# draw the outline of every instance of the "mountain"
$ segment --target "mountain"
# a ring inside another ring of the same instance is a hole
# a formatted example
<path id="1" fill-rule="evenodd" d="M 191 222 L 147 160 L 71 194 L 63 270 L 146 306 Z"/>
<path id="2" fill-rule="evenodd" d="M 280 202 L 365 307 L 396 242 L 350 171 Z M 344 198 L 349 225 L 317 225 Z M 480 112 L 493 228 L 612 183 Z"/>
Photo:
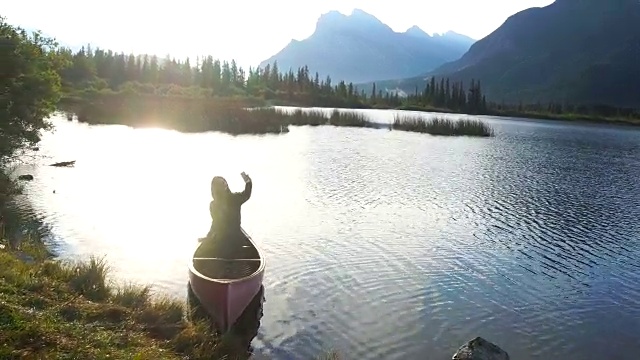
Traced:
<path id="1" fill-rule="evenodd" d="M 329 75 L 335 81 L 344 80 L 348 82 L 364 82 L 379 79 L 389 79 L 413 76 L 424 73 L 461 56 L 469 49 L 474 40 L 466 36 L 450 32 L 441 35 L 431 36 L 415 26 L 402 33 L 395 32 L 375 17 L 361 10 L 356 9 L 348 16 L 335 11 L 322 15 L 317 22 L 315 32 L 308 38 L 302 41 L 292 40 L 288 45 L 275 55 L 261 63 L 261 67 L 277 62 L 280 71 L 285 71 L 307 65 L 312 73 L 317 71 L 323 77 Z"/>
<path id="2" fill-rule="evenodd" d="M 626 107 L 640 107 L 640 2 L 636 0 L 558 0 L 547 7 L 528 9 L 511 16 L 494 32 L 472 45 L 468 52 L 458 60 L 445 64 L 426 75 L 440 77 L 448 77 L 468 83 L 473 79 L 480 79 L 485 93 L 489 100 L 511 102 L 561 101 L 586 104 L 603 104 Z M 413 92 L 415 86 L 424 87 L 424 76 L 379 84 L 380 89 L 397 87 Z"/>

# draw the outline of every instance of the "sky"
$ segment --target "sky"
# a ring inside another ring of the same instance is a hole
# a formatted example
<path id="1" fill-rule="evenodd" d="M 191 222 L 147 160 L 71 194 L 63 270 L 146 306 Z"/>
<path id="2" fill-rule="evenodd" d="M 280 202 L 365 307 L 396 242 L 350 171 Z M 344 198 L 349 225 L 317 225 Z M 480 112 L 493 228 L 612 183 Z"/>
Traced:
<path id="1" fill-rule="evenodd" d="M 322 14 L 334 9 L 348 15 L 356 7 L 375 16 L 395 31 L 403 32 L 415 24 L 428 33 L 442 33 L 451 30 L 480 40 L 497 28 L 511 15 L 524 9 L 549 5 L 553 0 L 343 0 L 270 0 L 236 0 L 230 1 L 208 0 L 153 1 L 137 0 L 85 1 L 75 0 L 22 0 L 17 1 L 4 1 L 0 13 L 9 23 L 29 29 L 38 29 L 69 47 L 90 43 L 117 51 L 154 54 L 161 56 L 169 54 L 178 58 L 210 55 L 222 59 L 235 59 L 243 67 L 255 66 L 280 50 L 293 39 L 302 40 L 313 33 L 317 19 Z"/>

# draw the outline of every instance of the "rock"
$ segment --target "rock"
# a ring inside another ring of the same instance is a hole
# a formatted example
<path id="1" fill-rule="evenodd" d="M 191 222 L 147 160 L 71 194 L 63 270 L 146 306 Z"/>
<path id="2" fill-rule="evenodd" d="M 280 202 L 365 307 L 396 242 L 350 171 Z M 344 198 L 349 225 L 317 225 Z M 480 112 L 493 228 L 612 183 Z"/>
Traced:
<path id="1" fill-rule="evenodd" d="M 453 355 L 452 360 L 510 360 L 509 356 L 506 352 L 496 345 L 480 337 L 477 337 L 464 345 Z"/>
<path id="2" fill-rule="evenodd" d="M 21 180 L 32 180 L 34 179 L 33 175 L 27 174 L 23 175 L 18 176 L 18 179 Z"/>

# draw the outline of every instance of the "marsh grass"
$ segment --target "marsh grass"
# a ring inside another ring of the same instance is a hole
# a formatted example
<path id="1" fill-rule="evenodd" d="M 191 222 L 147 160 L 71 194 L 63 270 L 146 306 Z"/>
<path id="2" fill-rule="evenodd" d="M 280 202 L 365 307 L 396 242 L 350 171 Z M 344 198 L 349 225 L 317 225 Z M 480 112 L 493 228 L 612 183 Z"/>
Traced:
<path id="1" fill-rule="evenodd" d="M 321 110 L 308 110 L 296 109 L 292 111 L 288 111 L 272 108 L 259 108 L 251 110 L 252 114 L 263 121 L 267 119 L 274 119 L 281 124 L 287 126 L 320 126 L 325 125 L 351 127 L 369 127 L 370 121 L 366 115 L 353 112 L 345 112 L 335 109 L 329 113 Z"/>
<path id="2" fill-rule="evenodd" d="M 280 134 L 289 132 L 289 126 L 319 126 L 326 125 L 344 127 L 379 127 L 368 115 L 351 111 L 342 111 L 335 109 L 328 111 L 309 109 L 297 109 L 290 111 L 268 107 L 262 107 L 258 102 L 237 98 L 194 97 L 142 94 L 135 93 L 129 94 L 115 93 L 64 104 L 62 110 L 76 113 L 80 121 L 91 123 L 110 124 L 115 123 L 139 127 L 151 126 L 168 128 L 186 132 L 218 131 L 234 135 L 250 134 L 254 135 L 269 134 Z M 493 136 L 493 130 L 480 120 L 463 120 L 455 121 L 439 117 L 425 119 L 420 116 L 395 116 L 392 129 L 437 135 L 460 136 Z"/>
<path id="3" fill-rule="evenodd" d="M 411 116 L 405 115 L 401 116 L 395 115 L 392 127 L 395 130 L 407 131 L 423 133 L 427 133 L 432 135 L 453 136 L 467 136 L 490 137 L 494 136 L 494 130 L 488 125 L 481 120 L 473 119 L 452 120 L 441 117 L 434 117 L 427 119 L 420 116 Z"/>

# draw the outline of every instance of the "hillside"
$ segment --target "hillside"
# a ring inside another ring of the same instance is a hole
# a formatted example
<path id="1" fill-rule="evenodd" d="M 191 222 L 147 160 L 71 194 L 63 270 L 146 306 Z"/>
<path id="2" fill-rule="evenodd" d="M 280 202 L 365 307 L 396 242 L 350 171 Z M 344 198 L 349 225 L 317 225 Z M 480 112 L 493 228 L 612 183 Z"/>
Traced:
<path id="1" fill-rule="evenodd" d="M 604 104 L 627 107 L 640 107 L 640 5 L 637 0 L 609 0 L 605 1 L 577 0 L 558 0 L 549 6 L 525 10 L 510 17 L 495 31 L 473 45 L 467 53 L 458 60 L 446 64 L 427 74 L 468 82 L 473 78 L 481 80 L 485 94 L 490 100 L 510 102 L 562 101 L 589 104 Z M 415 86 L 424 87 L 424 76 L 381 83 L 378 88 L 393 88 L 397 86 L 408 91 L 414 91 Z"/>
<path id="2" fill-rule="evenodd" d="M 354 10 L 351 15 L 344 15 L 336 11 L 329 12 L 321 16 L 317 22 L 315 32 L 308 38 L 301 41 L 293 40 L 278 53 L 260 64 L 261 68 L 276 61 L 280 70 L 285 71 L 307 65 L 311 72 L 317 72 L 324 78 L 329 74 L 334 82 L 342 80 L 349 82 L 365 82 L 380 79 L 391 79 L 423 74 L 449 61 L 457 59 L 469 49 L 474 40 L 465 36 L 451 32 L 440 35 L 431 36 L 416 26 L 403 33 L 397 33 L 373 16 L 361 10 Z"/>

